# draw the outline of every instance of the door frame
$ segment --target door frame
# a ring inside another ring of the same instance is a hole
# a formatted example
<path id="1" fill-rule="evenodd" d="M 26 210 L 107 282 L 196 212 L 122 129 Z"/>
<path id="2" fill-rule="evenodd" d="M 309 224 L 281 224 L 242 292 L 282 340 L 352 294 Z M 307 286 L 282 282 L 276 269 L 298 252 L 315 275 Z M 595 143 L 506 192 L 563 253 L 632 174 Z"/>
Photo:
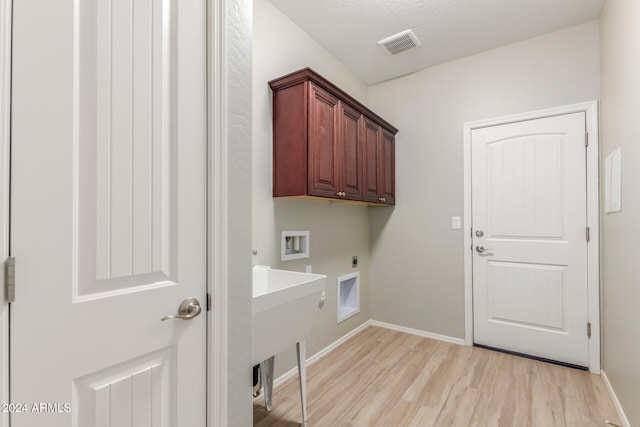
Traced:
<path id="1" fill-rule="evenodd" d="M 4 267 L 4 261 L 9 254 L 9 170 L 9 156 L 11 88 L 11 68 L 12 0 L 0 0 L 0 264 Z M 9 402 L 9 305 L 6 300 L 4 272 L 0 276 L 0 379 L 0 402 Z M 0 427 L 9 427 L 8 413 L 0 413 Z"/>
<path id="2" fill-rule="evenodd" d="M 472 130 L 480 128 L 574 113 L 585 112 L 586 130 L 589 134 L 587 154 L 587 225 L 590 229 L 590 240 L 587 246 L 588 320 L 591 324 L 591 337 L 589 341 L 589 371 L 599 375 L 601 362 L 600 309 L 600 268 L 599 249 L 600 245 L 599 218 L 599 144 L 598 105 L 597 101 L 581 103 L 471 122 L 463 123 L 464 179 L 464 272 L 465 300 L 465 345 L 473 346 L 473 324 L 472 249 L 472 206 L 471 146 Z"/>
<path id="3" fill-rule="evenodd" d="M 251 376 L 251 306 L 252 302 L 251 207 L 251 179 L 252 109 L 251 105 L 252 75 L 252 0 L 207 0 L 208 30 L 207 44 L 208 58 L 208 213 L 207 249 L 208 253 L 208 287 L 212 300 L 212 309 L 208 321 L 208 401 L 207 426 L 212 427 L 224 427 L 228 425 L 245 425 L 251 422 Z"/>

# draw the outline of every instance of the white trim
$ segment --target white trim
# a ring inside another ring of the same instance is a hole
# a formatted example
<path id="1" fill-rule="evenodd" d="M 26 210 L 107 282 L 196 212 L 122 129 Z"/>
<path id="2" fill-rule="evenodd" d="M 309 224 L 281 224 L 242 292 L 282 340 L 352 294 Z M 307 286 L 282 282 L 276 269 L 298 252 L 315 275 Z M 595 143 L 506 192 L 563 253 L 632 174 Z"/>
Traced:
<path id="1" fill-rule="evenodd" d="M 226 113 L 224 97 L 225 90 L 223 77 L 224 65 L 223 57 L 225 49 L 224 42 L 225 1 L 208 1 L 207 73 L 208 101 L 208 233 L 207 239 L 208 255 L 208 291 L 216 307 L 208 315 L 208 347 L 207 426 L 212 427 L 222 427 L 227 425 L 228 397 L 227 393 L 228 375 L 228 339 L 227 329 L 228 296 L 227 287 L 228 283 L 227 270 L 227 221 L 226 166 L 227 162 L 225 117 Z"/>
<path id="2" fill-rule="evenodd" d="M 586 130 L 589 134 L 589 148 L 587 152 L 587 207 L 588 225 L 590 229 L 590 241 L 588 245 L 588 276 L 589 320 L 592 326 L 592 334 L 589 343 L 589 368 L 591 372 L 596 374 L 600 372 L 600 313 L 599 254 L 600 241 L 599 224 L 599 187 L 598 183 L 599 171 L 598 165 L 599 153 L 598 108 L 597 100 L 565 106 L 479 121 L 465 123 L 463 127 L 464 137 L 463 141 L 464 192 L 464 247 L 465 313 L 465 345 L 473 345 L 472 271 L 471 203 L 471 134 L 474 129 L 497 125 L 574 113 L 584 112 L 586 119 Z"/>
<path id="3" fill-rule="evenodd" d="M 207 426 L 212 427 L 224 427 L 228 425 L 249 425 L 251 418 L 251 379 L 250 375 L 251 331 L 251 97 L 251 28 L 252 0 L 207 0 L 208 38 L 208 168 L 208 288 L 212 298 L 212 309 L 208 314 L 208 407 Z"/>
<path id="4" fill-rule="evenodd" d="M 586 118 L 586 129 L 589 135 L 589 148 L 587 152 L 587 213 L 588 221 L 587 225 L 590 229 L 590 241 L 587 246 L 588 278 L 589 320 L 591 324 L 591 336 L 589 344 L 590 373 L 599 374 L 601 370 L 601 334 L 600 311 L 600 210 L 599 165 L 599 116 L 598 103 L 594 101 L 583 105 Z"/>
<path id="5" fill-rule="evenodd" d="M 601 370 L 600 374 L 612 400 L 622 424 L 622 427 L 632 427 L 613 388 L 604 370 Z"/>
<path id="6" fill-rule="evenodd" d="M 453 337 L 416 329 L 409 328 L 401 326 L 378 321 L 372 320 L 370 322 L 371 326 L 375 326 L 383 328 L 397 331 L 419 336 L 422 337 L 436 340 L 458 345 L 465 345 L 465 340 L 460 338 Z"/>
<path id="7" fill-rule="evenodd" d="M 0 0 L 0 261 L 2 265 L 9 253 L 9 163 L 10 132 L 11 54 L 12 14 L 12 0 Z M 10 402 L 9 394 L 9 306 L 6 301 L 5 294 L 4 274 L 0 274 L 0 379 L 0 402 Z M 0 427 L 9 427 L 8 413 L 0 413 Z"/>

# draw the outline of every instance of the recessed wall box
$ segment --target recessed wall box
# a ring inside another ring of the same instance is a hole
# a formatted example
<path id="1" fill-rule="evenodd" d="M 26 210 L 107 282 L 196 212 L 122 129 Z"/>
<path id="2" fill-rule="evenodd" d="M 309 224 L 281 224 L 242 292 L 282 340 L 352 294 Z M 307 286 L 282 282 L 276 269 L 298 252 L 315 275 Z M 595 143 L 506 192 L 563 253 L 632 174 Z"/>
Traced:
<path id="1" fill-rule="evenodd" d="M 340 323 L 349 318 L 356 315 L 360 312 L 360 291 L 359 293 L 360 275 L 359 271 L 354 273 L 341 276 L 337 279 L 337 292 L 338 296 L 337 300 L 338 304 L 337 311 L 337 322 Z"/>
<path id="2" fill-rule="evenodd" d="M 309 258 L 310 236 L 309 231 L 282 231 L 281 248 L 281 261 L 297 259 Z"/>

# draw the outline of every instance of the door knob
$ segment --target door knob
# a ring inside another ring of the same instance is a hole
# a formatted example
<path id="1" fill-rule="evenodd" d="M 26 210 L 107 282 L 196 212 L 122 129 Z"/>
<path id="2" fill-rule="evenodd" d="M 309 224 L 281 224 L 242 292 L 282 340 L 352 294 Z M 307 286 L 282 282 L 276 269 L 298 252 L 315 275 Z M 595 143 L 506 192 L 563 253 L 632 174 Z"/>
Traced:
<path id="1" fill-rule="evenodd" d="M 486 248 L 482 245 L 478 245 L 477 247 L 476 245 L 476 251 L 481 254 L 487 251 L 492 251 L 492 249 L 490 248 Z"/>
<path id="2" fill-rule="evenodd" d="M 196 317 L 200 314 L 202 310 L 201 306 L 199 302 L 196 298 L 188 298 L 183 301 L 179 306 L 177 315 L 169 315 L 162 317 L 161 321 L 172 319 L 179 319 L 188 320 L 192 319 Z"/>

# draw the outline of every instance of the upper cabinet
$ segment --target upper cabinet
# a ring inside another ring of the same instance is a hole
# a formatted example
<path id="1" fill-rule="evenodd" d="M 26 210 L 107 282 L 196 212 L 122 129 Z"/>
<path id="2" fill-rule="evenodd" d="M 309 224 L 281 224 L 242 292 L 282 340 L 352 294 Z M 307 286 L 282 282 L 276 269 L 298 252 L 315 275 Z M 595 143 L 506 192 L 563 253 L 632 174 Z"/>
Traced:
<path id="1" fill-rule="evenodd" d="M 273 95 L 273 122 L 274 144 L 273 173 L 273 197 L 323 198 L 372 205 L 395 205 L 395 136 L 397 129 L 337 87 L 310 69 L 306 68 L 269 82 Z"/>

